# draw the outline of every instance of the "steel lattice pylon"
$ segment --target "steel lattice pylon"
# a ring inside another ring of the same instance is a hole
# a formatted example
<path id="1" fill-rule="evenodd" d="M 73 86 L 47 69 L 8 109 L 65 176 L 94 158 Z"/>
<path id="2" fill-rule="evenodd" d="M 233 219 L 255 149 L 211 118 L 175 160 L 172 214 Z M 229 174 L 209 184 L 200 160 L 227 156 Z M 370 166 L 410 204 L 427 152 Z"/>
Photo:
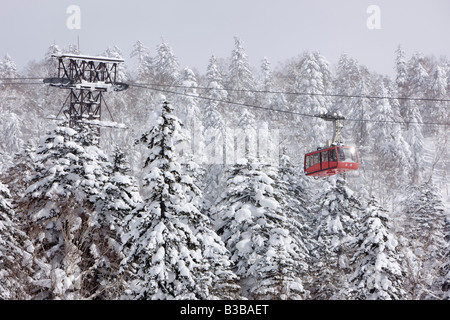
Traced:
<path id="1" fill-rule="evenodd" d="M 70 89 L 70 93 L 64 103 L 62 109 L 69 121 L 71 127 L 77 126 L 80 121 L 87 120 L 101 120 L 102 103 L 104 104 L 103 93 L 109 91 L 121 91 L 127 89 L 129 85 L 117 81 L 117 70 L 118 64 L 123 63 L 124 59 L 119 59 L 68 54 L 62 54 L 60 55 L 53 55 L 52 57 L 58 59 L 58 66 L 57 77 L 49 78 L 44 79 L 44 82 L 52 86 L 66 89 Z M 57 116 L 61 113 L 61 110 Z"/>

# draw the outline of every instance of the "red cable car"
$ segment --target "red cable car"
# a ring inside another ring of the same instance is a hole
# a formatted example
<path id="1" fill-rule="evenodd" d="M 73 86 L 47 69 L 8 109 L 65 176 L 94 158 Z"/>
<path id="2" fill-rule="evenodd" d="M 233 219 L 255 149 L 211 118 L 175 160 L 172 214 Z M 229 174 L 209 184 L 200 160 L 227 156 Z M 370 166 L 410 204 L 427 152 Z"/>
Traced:
<path id="1" fill-rule="evenodd" d="M 318 150 L 305 155 L 304 166 L 305 175 L 309 176 L 324 177 L 342 173 L 349 171 L 356 170 L 359 168 L 359 159 L 356 147 L 336 145 L 328 148 Z"/>
<path id="2" fill-rule="evenodd" d="M 322 113 L 315 116 L 327 121 L 333 122 L 333 127 L 334 135 L 332 140 L 327 143 L 329 147 L 322 148 L 318 148 L 318 150 L 306 154 L 304 161 L 304 171 L 307 176 L 321 177 L 325 177 L 359 169 L 359 156 L 355 147 L 347 146 L 342 145 L 340 141 L 340 134 L 343 127 L 343 122 L 345 119 L 342 115 L 334 113 Z"/>

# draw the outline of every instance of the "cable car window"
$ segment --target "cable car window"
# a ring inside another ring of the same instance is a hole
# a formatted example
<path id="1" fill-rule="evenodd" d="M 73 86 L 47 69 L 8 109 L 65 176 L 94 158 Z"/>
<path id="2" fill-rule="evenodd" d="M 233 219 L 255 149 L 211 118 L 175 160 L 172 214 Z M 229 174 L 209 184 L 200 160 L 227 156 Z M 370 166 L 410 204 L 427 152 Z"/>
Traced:
<path id="1" fill-rule="evenodd" d="M 309 168 L 313 166 L 314 164 L 313 159 L 313 155 L 308 155 L 306 158 L 306 168 Z"/>
<path id="2" fill-rule="evenodd" d="M 340 147 L 337 149 L 338 153 L 339 162 L 345 162 L 344 159 L 345 159 L 344 148 Z"/>
<path id="3" fill-rule="evenodd" d="M 313 156 L 313 165 L 320 163 L 319 154 L 320 153 L 315 153 Z"/>
<path id="4" fill-rule="evenodd" d="M 307 168 L 311 167 L 311 157 L 309 154 L 307 157 L 306 155 L 305 168 Z"/>
<path id="5" fill-rule="evenodd" d="M 340 151 L 343 151 L 342 152 L 342 157 L 340 152 L 339 153 L 340 162 L 351 162 L 355 163 L 357 162 L 356 149 L 354 148 L 340 148 Z"/>
<path id="6" fill-rule="evenodd" d="M 337 161 L 336 150 L 337 149 L 333 149 L 331 150 L 330 151 L 330 161 L 336 162 Z"/>
<path id="7" fill-rule="evenodd" d="M 324 151 L 326 152 L 321 152 L 321 161 L 324 162 L 328 162 L 328 151 Z"/>

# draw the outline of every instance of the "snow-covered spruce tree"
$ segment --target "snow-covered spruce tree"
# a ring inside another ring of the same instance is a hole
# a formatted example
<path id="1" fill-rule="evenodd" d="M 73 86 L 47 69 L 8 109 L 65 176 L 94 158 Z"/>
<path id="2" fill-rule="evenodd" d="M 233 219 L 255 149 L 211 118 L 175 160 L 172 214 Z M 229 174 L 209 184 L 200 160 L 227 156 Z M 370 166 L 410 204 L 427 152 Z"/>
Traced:
<path id="1" fill-rule="evenodd" d="M 371 143 L 370 152 L 373 156 L 373 164 L 375 172 L 379 177 L 378 181 L 379 185 L 375 187 L 379 194 L 384 196 L 379 200 L 386 204 L 387 198 L 395 197 L 391 190 L 395 187 L 400 187 L 409 176 L 411 171 L 411 154 L 409 145 L 405 141 L 401 127 L 402 120 L 399 110 L 399 102 L 395 99 L 378 99 L 375 103 L 371 119 L 382 124 L 378 126 L 369 127 L 369 133 L 376 143 Z M 392 95 L 389 91 L 389 81 L 384 82 L 380 77 L 376 85 L 376 96 L 385 97 Z"/>
<path id="2" fill-rule="evenodd" d="M 0 133 L 2 137 L 0 144 L 1 150 L 8 154 L 14 154 L 20 151 L 23 144 L 23 135 L 20 126 L 20 118 L 16 113 L 10 112 L 3 114 L 0 123 Z"/>
<path id="3" fill-rule="evenodd" d="M 172 85 L 179 77 L 180 73 L 178 61 L 169 44 L 163 41 L 157 46 L 156 50 L 157 54 L 153 58 L 151 62 L 151 70 L 153 74 L 153 80 L 155 83 Z"/>
<path id="4" fill-rule="evenodd" d="M 232 89 L 228 93 L 229 100 L 234 102 L 245 103 L 252 103 L 254 98 L 254 93 L 250 91 L 255 91 L 255 83 L 253 75 L 249 65 L 248 58 L 243 47 L 243 42 L 239 37 L 234 37 L 235 43 L 235 47 L 232 52 L 226 84 L 228 89 Z"/>
<path id="5" fill-rule="evenodd" d="M 410 181 L 415 184 L 420 184 L 422 181 L 422 174 L 425 170 L 424 166 L 425 160 L 424 156 L 425 152 L 425 147 L 424 136 L 423 136 L 421 123 L 423 122 L 421 116 L 417 107 L 412 106 L 409 108 L 408 117 L 405 121 L 407 124 L 407 130 L 405 139 L 410 147 L 412 157 L 411 157 L 409 166 L 413 167 L 412 168 L 410 176 Z"/>
<path id="6" fill-rule="evenodd" d="M 406 89 L 407 79 L 407 65 L 405 57 L 405 53 L 399 44 L 395 52 L 396 54 L 395 63 L 396 77 L 395 81 L 397 88 L 398 93 L 399 91 L 400 97 L 401 97 L 405 96 L 407 88 Z"/>
<path id="7" fill-rule="evenodd" d="M 310 251 L 314 246 L 314 241 L 310 237 L 312 230 L 310 226 L 312 219 L 309 198 L 307 191 L 308 184 L 303 173 L 298 168 L 294 167 L 288 156 L 281 156 L 280 163 L 278 170 L 278 183 L 279 189 L 282 193 L 280 203 L 288 220 L 287 228 L 294 237 L 298 244 L 299 248 L 302 252 L 302 257 L 304 264 L 302 264 L 301 277 L 306 291 L 310 291 L 308 286 L 311 282 L 309 269 L 311 264 L 310 255 Z M 310 298 L 309 295 L 304 297 Z"/>
<path id="8" fill-rule="evenodd" d="M 439 64 L 435 63 L 430 73 L 430 80 L 428 85 L 428 89 L 426 93 L 426 97 L 430 99 L 440 99 L 444 100 L 448 97 L 447 92 L 448 81 L 445 72 L 444 66 L 440 66 Z M 449 117 L 449 111 L 448 113 L 446 102 L 442 101 L 427 101 L 426 105 L 426 109 L 429 112 L 423 112 L 423 121 L 431 123 L 439 121 L 439 122 L 448 123 Z M 425 133 L 430 133 L 437 135 L 441 133 L 441 126 L 431 125 L 426 127 Z"/>
<path id="9" fill-rule="evenodd" d="M 130 54 L 130 58 L 137 57 L 138 59 L 138 70 L 142 70 L 142 66 L 146 58 L 149 54 L 149 50 L 139 39 L 133 46 L 132 50 Z M 138 78 L 142 75 L 139 71 L 138 76 Z"/>
<path id="10" fill-rule="evenodd" d="M 407 287 L 412 299 L 433 299 L 440 298 L 441 290 L 440 276 L 441 268 L 444 263 L 446 251 L 446 245 L 444 229 L 446 224 L 442 198 L 431 180 L 419 186 L 412 186 L 406 190 L 408 194 L 403 203 L 404 217 L 404 223 L 402 235 L 405 239 L 404 248 L 406 258 L 405 260 L 408 271 L 408 275 Z"/>
<path id="11" fill-rule="evenodd" d="M 204 144 L 205 149 L 204 158 L 205 175 L 203 191 L 204 199 L 205 203 L 212 204 L 215 200 L 220 189 L 219 184 L 221 180 L 220 177 L 223 173 L 226 160 L 226 131 L 225 120 L 221 113 L 224 107 L 223 101 L 227 101 L 227 92 L 224 88 L 222 73 L 218 64 L 215 56 L 212 56 L 209 61 L 206 74 L 205 85 L 208 90 L 205 93 L 207 99 L 202 100 L 202 107 L 204 111 L 202 117 Z"/>
<path id="12" fill-rule="evenodd" d="M 310 284 L 311 288 L 312 298 L 321 300 L 336 299 L 343 299 L 347 298 L 348 284 L 346 275 L 352 271 L 348 261 L 352 255 L 352 251 L 349 245 L 356 235 L 358 230 L 358 224 L 361 208 L 361 203 L 355 196 L 353 191 L 348 187 L 345 181 L 341 176 L 331 178 L 323 183 L 323 191 L 310 201 L 315 204 L 311 209 L 315 214 L 312 236 L 316 246 L 311 250 L 312 256 L 312 267 L 313 283 Z"/>
<path id="13" fill-rule="evenodd" d="M 238 161 L 240 158 L 257 157 L 257 151 L 256 147 L 258 143 L 257 140 L 257 124 L 255 120 L 255 115 L 250 111 L 246 107 L 242 111 L 238 120 L 237 127 L 235 130 L 235 134 L 234 139 L 235 139 L 234 152 L 234 162 Z"/>
<path id="14" fill-rule="evenodd" d="M 200 119 L 200 111 L 198 99 L 196 98 L 198 95 L 197 90 L 198 84 L 194 73 L 190 68 L 185 68 L 178 79 L 176 80 L 175 85 L 180 86 L 177 91 L 181 94 L 174 96 L 173 104 L 177 106 L 176 114 L 184 125 L 185 134 L 189 136 L 190 148 L 186 151 L 194 157 L 197 162 L 202 163 L 203 149 L 202 123 Z"/>
<path id="15" fill-rule="evenodd" d="M 305 53 L 303 61 L 298 71 L 295 86 L 295 92 L 300 93 L 295 99 L 294 103 L 296 112 L 314 115 L 322 112 L 326 113 L 331 108 L 331 98 L 325 95 L 331 93 L 332 83 L 331 73 L 329 69 L 328 63 L 320 53 L 316 52 L 312 53 Z M 298 124 L 304 133 L 305 145 L 309 149 L 324 145 L 327 138 L 325 134 L 326 129 L 326 125 L 325 121 L 314 121 L 306 125 L 303 117 L 298 119 Z"/>
<path id="16" fill-rule="evenodd" d="M 418 52 L 414 52 L 407 64 L 406 67 L 406 79 L 404 83 L 405 97 L 419 98 L 423 98 L 426 96 L 426 92 L 429 87 L 430 81 L 430 77 L 427 66 L 428 62 L 424 55 Z M 402 106 L 401 113 L 406 122 L 415 116 L 410 115 L 413 113 L 418 113 L 422 119 L 423 117 L 422 112 L 426 112 L 421 108 L 425 105 L 425 101 L 407 101 Z"/>
<path id="17" fill-rule="evenodd" d="M 218 64 L 215 56 L 212 56 L 209 61 L 206 73 L 206 86 L 207 90 L 205 96 L 209 99 L 205 99 L 203 107 L 205 111 L 203 121 L 204 130 L 220 130 L 224 128 L 224 125 L 221 113 L 224 104 L 219 101 L 227 101 L 227 92 L 224 88 L 222 72 Z"/>
<path id="18" fill-rule="evenodd" d="M 270 63 L 267 57 L 264 57 L 261 63 L 260 72 L 260 77 L 258 77 L 256 85 L 256 89 L 267 92 L 262 98 L 261 101 L 257 101 L 257 104 L 265 107 L 269 107 L 273 105 L 273 100 L 276 94 L 269 92 L 273 90 L 274 85 L 273 80 L 273 76 Z M 274 113 L 275 118 L 279 114 Z M 261 115 L 264 116 L 264 114 Z"/>
<path id="19" fill-rule="evenodd" d="M 353 244 L 357 250 L 350 261 L 355 270 L 353 274 L 350 278 L 351 286 L 350 296 L 352 299 L 373 300 L 393 300 L 408 299 L 404 290 L 405 274 L 402 265 L 402 259 L 397 248 L 398 242 L 391 230 L 391 220 L 387 211 L 381 207 L 373 197 L 372 198 L 363 212 L 361 219 L 360 232 Z"/>
<path id="20" fill-rule="evenodd" d="M 111 228 L 118 227 L 120 228 L 123 222 L 127 217 L 142 201 L 136 179 L 131 174 L 131 169 L 123 151 L 116 145 L 114 149 L 111 162 L 111 166 L 108 167 L 109 179 L 105 184 L 99 198 L 103 200 L 103 203 L 97 203 L 102 211 L 110 213 L 106 214 L 111 220 Z"/>
<path id="21" fill-rule="evenodd" d="M 267 57 L 264 57 L 261 63 L 261 78 L 259 79 L 259 83 L 258 85 L 260 90 L 271 91 L 273 88 L 273 76 L 272 71 L 271 64 Z"/>
<path id="22" fill-rule="evenodd" d="M 352 95 L 362 95 L 360 96 L 370 95 L 371 85 L 370 79 L 371 75 L 367 68 L 359 64 L 357 60 L 348 56 L 347 54 L 343 54 L 339 60 L 334 81 L 335 94 L 337 94 L 335 106 L 333 111 L 339 111 L 346 117 L 352 115 L 359 119 L 365 119 L 369 118 L 371 108 L 369 99 L 352 99 L 345 96 Z M 358 146 L 360 153 L 364 154 L 370 144 L 368 131 L 369 123 L 362 121 L 355 121 L 346 123 L 342 135 L 345 141 L 354 141 Z"/>
<path id="23" fill-rule="evenodd" d="M 0 181 L 7 185 L 11 195 L 11 201 L 14 203 L 20 200 L 24 194 L 25 190 L 27 189 L 31 182 L 31 180 L 37 169 L 39 164 L 35 161 L 35 149 L 28 144 L 25 144 L 22 148 L 22 150 L 15 154 L 12 161 L 14 164 L 8 167 L 9 168 L 0 174 Z"/>
<path id="24" fill-rule="evenodd" d="M 178 118 L 173 115 L 173 109 L 166 101 L 160 116 L 153 127 L 141 136 L 138 142 L 148 147 L 144 167 L 144 186 L 147 190 L 148 195 L 144 202 L 134 213 L 133 219 L 128 222 L 124 242 L 127 249 L 127 257 L 122 263 L 130 265 L 135 279 L 127 294 L 127 298 L 138 299 L 197 299 L 220 298 L 236 298 L 238 289 L 236 276 L 231 272 L 226 250 L 220 239 L 209 226 L 209 219 L 195 207 L 193 199 L 200 195 L 200 191 L 189 176 L 183 173 L 181 164 L 177 160 L 175 147 L 183 138 L 181 132 L 181 124 Z"/>
<path id="25" fill-rule="evenodd" d="M 33 256 L 34 248 L 28 236 L 20 229 L 14 216 L 14 211 L 11 207 L 10 198 L 10 194 L 8 188 L 0 182 L 0 300 L 7 300 L 30 299 L 30 292 L 32 281 Z"/>
<path id="26" fill-rule="evenodd" d="M 240 278 L 244 296 L 251 299 L 302 299 L 308 297 L 308 293 L 303 287 L 302 278 L 306 271 L 306 253 L 301 243 L 301 234 L 296 223 L 289 215 L 285 214 L 284 199 L 276 173 L 269 167 L 265 167 L 254 160 L 241 159 L 228 171 L 227 187 L 215 207 L 215 213 L 218 217 L 216 230 L 221 236 L 231 254 L 231 260 L 236 266 L 236 273 Z"/>
<path id="27" fill-rule="evenodd" d="M 405 139 L 410 146 L 412 155 L 411 164 L 413 168 L 411 176 L 411 181 L 416 184 L 422 184 L 421 175 L 424 170 L 424 152 L 425 150 L 423 132 L 423 119 L 424 113 L 429 111 L 426 107 L 425 101 L 413 100 L 408 100 L 402 104 L 400 110 L 406 124 L 407 131 Z M 408 62 L 407 69 L 406 97 L 413 98 L 425 98 L 427 88 L 429 87 L 430 77 L 426 68 L 426 59 L 421 53 L 415 53 Z"/>
<path id="28" fill-rule="evenodd" d="M 308 184 L 302 171 L 293 166 L 292 162 L 288 156 L 283 155 L 280 160 L 280 164 L 278 169 L 279 185 L 284 194 L 283 199 L 283 206 L 285 214 L 294 220 L 291 221 L 296 225 L 297 230 L 296 231 L 298 240 L 303 242 L 302 247 L 309 248 L 313 246 L 310 242 L 310 235 L 312 231 L 311 227 L 312 217 L 310 208 L 309 195 L 307 190 Z"/>
<path id="29" fill-rule="evenodd" d="M 102 291 L 102 297 L 109 299 L 118 298 L 126 285 L 122 277 L 123 273 L 121 269 L 120 263 L 125 257 L 123 253 L 122 240 L 124 233 L 123 229 L 126 222 L 132 218 L 132 213 L 143 201 L 140 194 L 136 179 L 130 175 L 130 168 L 121 149 L 116 144 L 112 157 L 111 164 L 106 166 L 106 172 L 108 177 L 103 186 L 102 191 L 98 194 L 95 205 L 98 216 L 98 231 L 94 237 L 98 246 L 97 250 L 100 252 L 111 252 L 113 255 L 112 259 L 104 257 L 98 267 L 103 274 L 105 284 Z"/>
<path id="30" fill-rule="evenodd" d="M 103 268 L 106 261 L 110 261 L 116 258 L 115 248 L 101 242 L 109 240 L 99 236 L 102 232 L 101 228 L 107 224 L 102 221 L 96 209 L 97 198 L 108 178 L 106 168 L 108 164 L 106 157 L 97 146 L 98 130 L 81 125 L 78 131 L 63 125 L 57 126 L 45 136 L 36 152 L 36 160 L 39 164 L 39 168 L 18 207 L 27 219 L 27 232 L 34 241 L 38 256 L 52 266 L 47 270 L 42 270 L 39 282 L 42 286 L 41 299 L 72 299 L 101 298 L 108 277 L 115 273 L 113 269 L 105 273 Z M 109 250 L 105 252 L 99 249 L 107 246 Z"/>
<path id="31" fill-rule="evenodd" d="M 265 91 L 264 95 L 260 96 L 261 100 L 257 102 L 257 104 L 269 109 L 282 110 L 288 110 L 288 105 L 282 89 L 278 89 L 278 84 L 275 83 L 276 78 L 274 76 L 272 69 L 271 64 L 268 58 L 264 57 L 262 61 L 261 68 L 261 78 L 259 79 L 257 88 L 261 91 Z M 277 127 L 281 127 L 285 126 L 287 121 L 291 118 L 290 115 L 282 112 L 269 112 L 269 118 L 273 121 L 277 121 Z M 263 121 L 266 116 L 265 112 L 257 115 L 259 115 Z"/>
<path id="32" fill-rule="evenodd" d="M 10 84 L 11 80 L 0 80 L 0 133 L 2 137 L 0 141 L 0 153 L 4 153 L 6 159 L 9 160 L 13 154 L 19 151 L 23 142 L 23 133 L 21 129 L 21 123 L 19 107 L 24 101 L 25 94 L 23 88 Z M 15 78 L 19 77 L 15 63 L 7 53 L 2 63 L 0 59 L 0 78 Z"/>
<path id="33" fill-rule="evenodd" d="M 187 125 L 192 126 L 194 121 L 197 120 L 195 125 L 198 125 L 198 119 L 195 118 L 199 116 L 198 100 L 195 98 L 198 96 L 197 89 L 198 85 L 196 77 L 194 73 L 191 69 L 186 67 L 181 73 L 178 79 L 177 78 L 174 85 L 179 86 L 178 90 L 180 94 L 175 96 L 174 105 L 177 105 L 177 109 L 176 114 L 180 119 L 183 124 Z"/>
<path id="34" fill-rule="evenodd" d="M 0 76 L 3 78 L 15 78 L 19 76 L 15 62 L 14 62 L 9 54 L 5 54 L 3 61 L 0 65 Z"/>

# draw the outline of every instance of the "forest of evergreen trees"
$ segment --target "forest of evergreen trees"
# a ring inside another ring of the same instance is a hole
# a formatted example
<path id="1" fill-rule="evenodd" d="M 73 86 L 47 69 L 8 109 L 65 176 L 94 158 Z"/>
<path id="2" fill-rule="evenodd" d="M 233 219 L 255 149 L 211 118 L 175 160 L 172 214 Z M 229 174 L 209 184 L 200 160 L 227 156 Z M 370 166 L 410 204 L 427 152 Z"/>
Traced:
<path id="1" fill-rule="evenodd" d="M 43 59 L 30 62 L 21 72 L 7 53 L 0 62 L 0 284 L 0 299 L 280 299 L 284 300 L 377 299 L 439 300 L 450 298 L 450 214 L 448 142 L 449 132 L 450 60 L 411 52 L 409 59 L 400 47 L 393 55 L 394 78 L 373 72 L 345 53 L 333 66 L 318 52 L 305 52 L 275 67 L 264 57 L 258 70 L 250 67 L 242 40 L 237 37 L 228 57 L 211 57 L 205 75 L 190 67 L 181 68 L 170 45 L 163 41 L 152 51 L 138 40 L 130 57 L 123 57 L 120 49 L 114 45 L 98 55 L 136 60 L 137 67 L 131 71 L 127 63 L 119 68 L 119 81 L 131 84 L 127 91 L 106 93 L 107 110 L 102 113 L 103 120 L 124 124 L 112 129 L 85 124 L 71 128 L 66 120 L 56 120 L 69 91 L 43 85 L 42 79 L 55 76 L 57 66 L 52 54 L 79 53 L 77 47 L 50 46 Z M 359 147 L 360 170 L 343 175 L 317 179 L 303 175 L 303 155 L 325 144 L 332 134 L 330 123 L 310 116 L 328 111 L 339 112 L 347 118 L 342 134 L 346 144 Z"/>

